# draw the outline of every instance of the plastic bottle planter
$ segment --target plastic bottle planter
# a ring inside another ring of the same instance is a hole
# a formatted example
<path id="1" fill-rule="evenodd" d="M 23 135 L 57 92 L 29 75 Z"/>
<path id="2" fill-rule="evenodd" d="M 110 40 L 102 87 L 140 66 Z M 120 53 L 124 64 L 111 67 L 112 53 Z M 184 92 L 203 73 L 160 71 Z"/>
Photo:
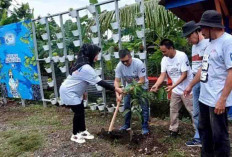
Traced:
<path id="1" fill-rule="evenodd" d="M 124 112 L 124 105 L 120 105 L 119 108 L 119 112 Z"/>
<path id="2" fill-rule="evenodd" d="M 51 82 L 47 82 L 49 87 L 53 87 L 54 85 L 54 81 L 52 80 Z"/>
<path id="3" fill-rule="evenodd" d="M 73 18 L 77 17 L 77 11 L 75 10 L 73 10 L 69 12 L 69 16 L 71 16 Z"/>
<path id="4" fill-rule="evenodd" d="M 64 67 L 59 67 L 59 68 L 63 74 L 64 73 L 66 72 L 66 66 L 62 66 Z"/>
<path id="5" fill-rule="evenodd" d="M 96 12 L 96 10 L 95 5 L 89 5 L 87 8 L 90 13 L 92 14 Z"/>
<path id="6" fill-rule="evenodd" d="M 106 107 L 109 113 L 110 111 L 110 113 L 114 112 L 114 109 L 115 107 L 113 103 L 110 108 L 109 106 Z"/>
<path id="7" fill-rule="evenodd" d="M 51 73 L 52 71 L 50 66 L 49 68 L 45 68 L 45 69 L 47 73 Z"/>
<path id="8" fill-rule="evenodd" d="M 46 18 L 42 18 L 39 20 L 40 24 L 44 25 L 42 24 L 46 24 Z"/>
<path id="9" fill-rule="evenodd" d="M 137 53 L 139 54 L 139 58 L 142 59 L 146 59 L 146 52 L 142 52 L 144 53 Z"/>
<path id="10" fill-rule="evenodd" d="M 117 43 L 119 40 L 119 34 L 113 34 L 112 36 L 115 43 Z"/>
<path id="11" fill-rule="evenodd" d="M 93 26 L 90 27 L 90 28 L 93 33 L 96 33 L 97 31 L 97 26 L 95 25 Z"/>
<path id="12" fill-rule="evenodd" d="M 87 100 L 83 100 L 84 107 L 87 107 L 88 105 L 88 104 Z"/>
<path id="13" fill-rule="evenodd" d="M 114 54 L 115 58 L 119 58 L 119 52 L 114 52 Z"/>
<path id="14" fill-rule="evenodd" d="M 140 2 L 142 1 L 140 0 L 135 0 L 135 2 L 139 3 Z"/>
<path id="15" fill-rule="evenodd" d="M 44 51 L 48 51 L 49 50 L 49 46 L 47 45 L 43 45 L 43 47 Z"/>
<path id="16" fill-rule="evenodd" d="M 59 56 L 53 56 L 52 59 L 56 64 L 59 60 Z"/>
<path id="17" fill-rule="evenodd" d="M 103 53 L 99 53 L 98 56 L 98 61 L 101 60 L 102 54 Z"/>
<path id="18" fill-rule="evenodd" d="M 76 40 L 74 41 L 73 42 L 73 43 L 75 47 L 79 47 L 80 45 L 80 40 Z"/>
<path id="19" fill-rule="evenodd" d="M 93 44 L 97 44 L 95 45 L 99 44 L 99 38 L 97 36 L 96 38 L 92 38 L 92 39 Z"/>
<path id="20" fill-rule="evenodd" d="M 67 55 L 67 57 L 69 61 L 73 61 L 74 59 L 74 55 L 72 53 L 71 55 Z"/>
<path id="21" fill-rule="evenodd" d="M 57 33 L 56 32 L 56 36 L 58 39 L 63 38 L 63 36 L 61 32 Z"/>
<path id="22" fill-rule="evenodd" d="M 73 30 L 72 32 L 73 36 L 79 36 L 79 31 L 77 30 Z"/>
<path id="23" fill-rule="evenodd" d="M 46 57 L 48 58 L 44 58 L 45 62 L 46 63 L 50 63 L 51 59 L 50 57 Z"/>
<path id="24" fill-rule="evenodd" d="M 96 84 L 95 86 L 97 89 L 97 91 L 102 91 L 103 89 L 104 88 Z"/>
<path id="25" fill-rule="evenodd" d="M 63 63 L 64 61 L 65 63 L 65 56 L 61 56 L 63 57 L 59 57 L 59 61 Z"/>
<path id="26" fill-rule="evenodd" d="M 104 54 L 103 56 L 106 61 L 112 60 L 111 59 L 111 54 L 109 52 L 108 54 Z"/>
<path id="27" fill-rule="evenodd" d="M 105 109 L 105 103 L 100 103 L 102 104 L 98 104 L 98 108 L 101 112 L 102 111 Z"/>
<path id="28" fill-rule="evenodd" d="M 91 105 L 90 103 L 90 109 L 92 110 L 96 110 L 97 106 L 97 104 L 96 103 L 92 103 Z"/>
<path id="29" fill-rule="evenodd" d="M 134 57 L 134 51 L 132 51 L 131 54 L 132 57 Z"/>
<path id="30" fill-rule="evenodd" d="M 136 31 L 137 37 L 140 38 L 140 39 L 144 37 L 144 30 L 143 29 L 140 31 Z"/>
<path id="31" fill-rule="evenodd" d="M 51 100 L 51 104 L 55 105 L 57 103 L 57 99 L 56 98 L 52 98 Z"/>
<path id="32" fill-rule="evenodd" d="M 63 49 L 64 45 L 63 47 L 63 43 L 57 43 L 57 45 L 59 49 Z"/>
<path id="33" fill-rule="evenodd" d="M 99 69 L 95 69 L 95 71 L 97 75 L 101 75 L 102 73 L 102 68 L 97 68 Z"/>
<path id="34" fill-rule="evenodd" d="M 44 40 L 48 40 L 48 35 L 49 34 L 45 33 L 41 35 L 42 39 Z"/>
<path id="35" fill-rule="evenodd" d="M 115 22 L 111 23 L 112 30 L 113 29 L 115 30 L 119 28 L 118 26 L 119 26 L 118 22 Z"/>
<path id="36" fill-rule="evenodd" d="M 144 21 L 144 17 L 142 16 L 143 17 L 135 18 L 137 26 L 138 25 L 143 25 Z"/>

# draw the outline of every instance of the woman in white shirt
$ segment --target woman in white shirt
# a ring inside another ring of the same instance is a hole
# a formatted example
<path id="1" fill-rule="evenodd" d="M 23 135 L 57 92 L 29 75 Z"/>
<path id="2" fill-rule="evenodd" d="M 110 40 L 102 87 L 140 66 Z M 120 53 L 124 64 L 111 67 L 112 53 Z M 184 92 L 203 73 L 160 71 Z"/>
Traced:
<path id="1" fill-rule="evenodd" d="M 95 72 L 93 68 L 95 62 L 97 61 L 98 55 L 101 50 L 98 46 L 89 44 L 84 44 L 81 48 L 79 53 L 78 54 L 78 59 L 70 69 L 70 75 L 65 80 L 62 84 L 59 91 L 60 93 L 61 102 L 66 105 L 69 106 L 74 113 L 73 124 L 73 135 L 71 136 L 71 140 L 76 142 L 79 143 L 84 143 L 86 138 L 87 139 L 92 139 L 95 137 L 89 133 L 86 129 L 85 122 L 85 115 L 83 101 L 83 95 L 87 89 L 88 85 L 90 84 L 94 85 L 97 84 L 109 90 L 118 92 L 119 94 L 123 93 L 121 88 L 116 88 L 102 80 Z"/>

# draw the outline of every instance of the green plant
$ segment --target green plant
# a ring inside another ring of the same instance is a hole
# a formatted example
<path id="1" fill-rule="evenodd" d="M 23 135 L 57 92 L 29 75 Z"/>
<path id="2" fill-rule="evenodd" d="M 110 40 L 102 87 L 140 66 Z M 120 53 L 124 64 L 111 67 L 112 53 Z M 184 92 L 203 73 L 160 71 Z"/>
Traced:
<path id="1" fill-rule="evenodd" d="M 52 78 L 48 78 L 47 81 L 48 83 L 49 81 L 49 83 L 53 81 Z"/>
<path id="2" fill-rule="evenodd" d="M 74 51 L 70 50 L 69 50 L 68 54 L 71 55 L 75 54 L 74 53 Z"/>
<path id="3" fill-rule="evenodd" d="M 46 64 L 43 66 L 47 69 L 51 67 L 51 65 L 50 64 Z"/>
<path id="4" fill-rule="evenodd" d="M 64 67 L 65 65 L 65 63 L 61 62 L 58 64 L 58 67 Z"/>
<path id="5" fill-rule="evenodd" d="M 137 13 L 136 16 L 137 14 L 137 18 L 144 16 L 143 15 L 143 13 Z"/>
<path id="6" fill-rule="evenodd" d="M 52 99 L 56 98 L 55 97 L 55 94 L 53 93 L 51 94 L 50 94 L 49 98 Z"/>
<path id="7" fill-rule="evenodd" d="M 52 55 L 53 56 L 58 56 L 58 53 L 57 52 L 53 52 Z"/>
<path id="8" fill-rule="evenodd" d="M 131 106 L 131 110 L 132 114 L 136 115 L 139 119 L 141 121 L 143 120 L 142 111 L 141 105 L 149 105 L 152 100 L 153 102 L 155 98 L 156 99 L 155 93 L 146 91 L 142 88 L 143 84 L 137 83 L 134 79 L 133 82 L 127 86 L 126 86 L 124 90 L 125 94 L 130 94 L 131 98 L 131 102 L 130 100 Z M 124 111 L 123 115 L 126 115 L 130 110 L 129 111 L 128 109 Z"/>
<path id="9" fill-rule="evenodd" d="M 99 104 L 103 103 L 103 98 L 101 97 L 97 99 L 97 103 Z"/>

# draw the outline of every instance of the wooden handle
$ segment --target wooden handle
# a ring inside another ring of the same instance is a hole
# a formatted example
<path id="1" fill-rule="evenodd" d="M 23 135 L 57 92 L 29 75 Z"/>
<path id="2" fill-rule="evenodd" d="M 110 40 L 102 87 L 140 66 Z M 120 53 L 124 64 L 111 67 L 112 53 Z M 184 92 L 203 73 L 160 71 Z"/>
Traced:
<path id="1" fill-rule="evenodd" d="M 108 132 L 109 131 L 110 133 L 113 129 L 113 127 L 116 117 L 116 116 L 118 112 L 120 104 L 120 101 L 118 101 L 117 104 L 116 109 L 114 113 L 113 117 L 110 124 Z"/>

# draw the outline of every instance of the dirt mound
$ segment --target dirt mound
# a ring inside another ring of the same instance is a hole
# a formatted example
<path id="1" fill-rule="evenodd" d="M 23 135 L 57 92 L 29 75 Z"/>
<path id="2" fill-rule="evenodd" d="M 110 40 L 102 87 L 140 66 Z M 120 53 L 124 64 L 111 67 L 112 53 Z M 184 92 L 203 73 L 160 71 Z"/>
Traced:
<path id="1" fill-rule="evenodd" d="M 131 131 L 126 131 L 114 130 L 111 132 L 105 131 L 103 128 L 97 135 L 101 138 L 112 142 L 114 144 L 116 139 L 117 143 L 126 145 L 128 149 L 130 149 L 138 153 L 143 154 L 149 155 L 152 154 L 162 154 L 168 150 L 164 145 L 157 141 L 158 138 L 157 135 L 150 133 L 147 135 L 143 135 L 140 133 Z"/>

